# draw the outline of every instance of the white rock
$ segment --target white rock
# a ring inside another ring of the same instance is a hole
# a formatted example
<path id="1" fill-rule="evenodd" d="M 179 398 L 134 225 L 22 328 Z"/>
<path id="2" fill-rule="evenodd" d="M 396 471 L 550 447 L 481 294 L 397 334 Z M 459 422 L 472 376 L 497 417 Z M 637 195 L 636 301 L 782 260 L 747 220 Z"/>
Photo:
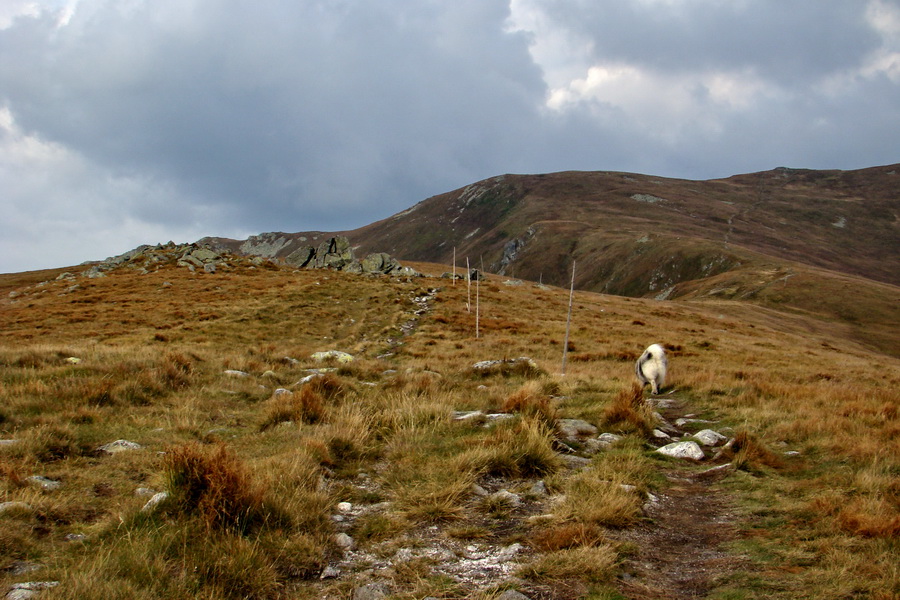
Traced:
<path id="1" fill-rule="evenodd" d="M 9 446 L 15 445 L 15 444 L 19 443 L 19 440 L 13 439 L 0 439 L 0 447 Z"/>
<path id="2" fill-rule="evenodd" d="M 347 513 L 351 511 L 353 507 L 350 502 L 341 502 L 336 505 L 337 510 L 342 513 Z"/>
<path id="3" fill-rule="evenodd" d="M 465 421 L 481 417 L 486 415 L 481 411 L 454 411 L 452 414 L 452 420 L 457 421 Z"/>
<path id="4" fill-rule="evenodd" d="M 82 360 L 83 359 L 76 357 L 72 356 L 66 358 L 65 361 L 70 364 L 79 364 Z"/>
<path id="5" fill-rule="evenodd" d="M 158 505 L 168 497 L 168 493 L 164 491 L 155 494 L 149 499 L 141 509 L 140 512 L 144 513 L 148 513 L 153 511 Z"/>
<path id="6" fill-rule="evenodd" d="M 697 443 L 692 441 L 678 442 L 669 444 L 658 449 L 657 452 L 670 457 L 697 460 L 701 460 L 705 457 L 703 451 Z"/>
<path id="7" fill-rule="evenodd" d="M 345 550 L 351 550 L 355 547 L 355 543 L 352 537 L 345 533 L 338 533 L 335 537 L 335 542 L 337 546 Z"/>
<path id="8" fill-rule="evenodd" d="M 240 370 L 228 369 L 223 372 L 224 374 L 232 377 L 243 378 L 249 377 L 249 373 Z"/>
<path id="9" fill-rule="evenodd" d="M 318 361 L 323 361 L 329 359 L 335 359 L 341 363 L 348 363 L 353 361 L 354 357 L 348 353 L 336 350 L 330 350 L 328 351 L 324 351 L 313 353 L 311 356 L 312 359 Z"/>
<path id="10" fill-rule="evenodd" d="M 141 445 L 137 443 L 122 439 L 103 445 L 97 449 L 108 454 L 114 454 L 119 452 L 142 449 Z"/>
<path id="11" fill-rule="evenodd" d="M 6 600 L 25 600 L 38 597 L 38 592 L 55 587 L 59 585 L 59 581 L 44 581 L 42 582 L 32 582 L 16 583 L 12 585 L 11 589 L 6 596 Z"/>
<path id="12" fill-rule="evenodd" d="M 490 499 L 500 502 L 507 503 L 511 506 L 516 507 L 521 505 L 521 500 L 520 496 L 505 489 L 503 489 L 490 496 Z"/>
<path id="13" fill-rule="evenodd" d="M 711 429 L 705 429 L 692 436 L 705 446 L 715 446 L 728 440 L 726 437 Z"/>
<path id="14" fill-rule="evenodd" d="M 675 421 L 675 425 L 678 427 L 682 427 L 687 424 L 694 423 L 714 423 L 714 421 L 706 420 L 702 419 L 686 418 L 680 418 Z"/>
<path id="15" fill-rule="evenodd" d="M 664 440 L 669 440 L 672 438 L 668 434 L 658 429 L 654 429 L 651 434 L 654 438 Z"/>

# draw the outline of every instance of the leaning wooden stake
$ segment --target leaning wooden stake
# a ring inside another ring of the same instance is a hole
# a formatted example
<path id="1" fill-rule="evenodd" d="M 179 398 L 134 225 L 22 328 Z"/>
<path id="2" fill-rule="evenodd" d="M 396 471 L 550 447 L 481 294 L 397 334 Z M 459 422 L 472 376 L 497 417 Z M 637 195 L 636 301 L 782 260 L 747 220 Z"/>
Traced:
<path id="1" fill-rule="evenodd" d="M 565 338 L 563 352 L 561 375 L 565 376 L 566 372 L 567 356 L 569 341 L 572 310 L 574 293 L 575 269 L 575 262 L 573 258 L 572 275 L 567 320 Z"/>

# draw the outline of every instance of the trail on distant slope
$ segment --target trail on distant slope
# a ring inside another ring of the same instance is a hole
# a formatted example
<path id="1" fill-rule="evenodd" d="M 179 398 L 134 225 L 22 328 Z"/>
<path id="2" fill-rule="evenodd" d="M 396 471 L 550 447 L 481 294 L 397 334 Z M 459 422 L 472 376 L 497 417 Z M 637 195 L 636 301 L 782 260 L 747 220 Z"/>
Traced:
<path id="1" fill-rule="evenodd" d="M 705 597 L 719 578 L 737 568 L 741 560 L 722 549 L 722 545 L 736 537 L 735 517 L 729 495 L 713 485 L 730 471 L 728 465 L 699 472 L 685 467 L 666 469 L 663 473 L 672 485 L 653 497 L 645 507 L 646 522 L 618 533 L 618 539 L 633 544 L 634 552 L 623 564 L 624 575 L 619 582 L 619 591 L 632 600 L 685 600 Z M 685 404 L 677 403 L 664 410 L 664 417 L 672 423 L 685 413 Z"/>

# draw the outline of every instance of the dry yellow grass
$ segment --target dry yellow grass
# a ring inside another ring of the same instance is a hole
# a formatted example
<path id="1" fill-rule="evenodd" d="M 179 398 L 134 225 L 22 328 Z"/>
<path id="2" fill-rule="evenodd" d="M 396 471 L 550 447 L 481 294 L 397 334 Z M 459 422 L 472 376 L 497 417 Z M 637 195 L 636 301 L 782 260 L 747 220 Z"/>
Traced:
<path id="1" fill-rule="evenodd" d="M 123 268 L 97 280 L 77 280 L 82 289 L 67 293 L 68 282 L 15 279 L 19 297 L 0 300 L 0 438 L 18 441 L 0 447 L 0 501 L 28 502 L 32 509 L 0 515 L 0 568 L 22 560 L 47 565 L 40 577 L 63 582 L 48 597 L 340 597 L 347 596 L 347 582 L 318 581 L 318 574 L 335 555 L 331 514 L 337 501 L 394 501 L 396 511 L 359 523 L 354 535 L 376 545 L 436 523 L 462 539 L 493 539 L 498 535 L 471 494 L 472 484 L 496 478 L 523 483 L 544 477 L 552 492 L 568 495 L 552 522 L 516 533 L 539 548 L 525 575 L 543 581 L 571 578 L 604 583 L 615 575 L 616 554 L 596 533 L 606 527 L 624 527 L 638 519 L 643 492 L 665 486 L 641 437 L 647 418 L 634 394 L 632 361 L 649 342 L 669 344 L 671 393 L 726 427 L 747 432 L 736 454 L 747 467 L 720 484 L 735 498 L 742 533 L 734 552 L 750 557 L 752 568 L 718 584 L 734 597 L 890 597 L 900 586 L 896 565 L 900 455 L 900 362 L 840 337 L 840 329 L 818 321 L 802 335 L 804 317 L 718 302 L 665 303 L 576 292 L 567 376 L 560 375 L 568 291 L 531 285 L 508 286 L 493 276 L 480 290 L 480 336 L 475 338 L 475 315 L 465 311 L 466 287 L 435 279 L 403 280 L 253 266 L 237 259 L 213 276 L 169 267 L 144 275 Z M 251 504 L 266 525 L 207 533 L 204 518 L 180 510 L 141 517 L 137 486 L 164 490 L 170 457 L 156 454 L 188 446 L 204 456 L 220 444 L 260 494 Z M 633 432 L 620 447 L 596 457 L 587 471 L 570 477 L 553 448 L 553 422 L 559 418 L 583 418 L 598 426 Z M 530 356 L 540 369 L 481 377 L 470 368 L 476 361 Z M 515 418 L 491 429 L 450 420 L 451 410 L 509 411 Z M 308 357 L 317 350 L 350 351 L 358 360 L 346 365 L 319 364 Z M 117 438 L 138 441 L 145 449 L 105 456 L 96 448 Z M 431 287 L 440 287 L 428 313 L 417 316 L 414 301 Z M 34 474 L 62 482 L 59 490 L 45 491 L 27 480 Z M 296 385 L 310 370 L 330 366 L 338 370 L 304 385 Z M 433 584 L 420 564 L 408 577 L 424 577 L 420 590 Z M 28 577 L 1 574 L 0 587 Z M 88 535 L 84 543 L 64 542 L 67 534 Z M 440 272 L 444 267 L 414 265 L 424 272 Z M 596 568 L 574 573 L 593 559 Z M 360 490 L 363 474 L 373 491 Z"/>

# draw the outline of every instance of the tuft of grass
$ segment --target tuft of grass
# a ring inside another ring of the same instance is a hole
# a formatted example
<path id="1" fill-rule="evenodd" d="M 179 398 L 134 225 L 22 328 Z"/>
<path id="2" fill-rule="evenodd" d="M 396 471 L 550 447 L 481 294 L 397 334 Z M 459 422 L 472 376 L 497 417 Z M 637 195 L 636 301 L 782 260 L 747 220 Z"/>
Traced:
<path id="1" fill-rule="evenodd" d="M 558 414 L 550 397 L 544 392 L 545 384 L 536 380 L 531 380 L 522 385 L 518 390 L 507 397 L 500 408 L 504 412 L 514 412 L 519 413 L 528 418 L 536 418 L 552 430 L 556 428 Z"/>
<path id="2" fill-rule="evenodd" d="M 586 522 L 562 522 L 534 531 L 529 540 L 531 546 L 542 552 L 552 552 L 586 546 L 598 546 L 605 542 L 606 537 L 602 528 L 594 523 Z"/>
<path id="3" fill-rule="evenodd" d="M 482 475 L 508 477 L 542 477 L 551 475 L 562 467 L 561 459 L 553 449 L 553 432 L 538 419 L 523 419 L 515 423 L 499 425 L 483 435 L 473 447 L 459 454 L 456 460 L 460 468 L 473 471 Z"/>
<path id="4" fill-rule="evenodd" d="M 274 396 L 269 402 L 263 422 L 260 426 L 260 430 L 264 431 L 281 423 L 286 422 L 313 424 L 323 421 L 326 414 L 325 398 L 310 386 L 304 385 L 299 391 L 279 394 Z"/>
<path id="5" fill-rule="evenodd" d="M 635 432 L 643 436 L 647 436 L 653 428 L 655 421 L 652 409 L 644 400 L 642 387 L 635 383 L 629 388 L 621 390 L 604 410 L 603 417 L 606 424 L 617 427 L 620 432 L 630 433 Z"/>
<path id="6" fill-rule="evenodd" d="M 731 458 L 735 468 L 752 472 L 759 471 L 763 466 L 777 469 L 785 467 L 784 459 L 768 449 L 760 439 L 745 429 L 741 429 L 736 432 L 727 454 Z"/>
<path id="7" fill-rule="evenodd" d="M 264 511 L 264 490 L 252 480 L 246 467 L 222 444 L 209 450 L 198 444 L 189 444 L 171 449 L 165 456 L 165 471 L 166 487 L 169 493 L 168 503 L 181 513 L 199 516 L 208 528 L 232 530 L 243 533 L 262 524 L 268 518 Z"/>
<path id="8" fill-rule="evenodd" d="M 582 546 L 575 548 L 550 552 L 540 555 L 532 561 L 518 570 L 517 575 L 530 580 L 546 583 L 574 580 L 589 583 L 601 583 L 610 581 L 614 577 L 618 560 L 618 555 L 614 548 L 608 545 Z"/>

